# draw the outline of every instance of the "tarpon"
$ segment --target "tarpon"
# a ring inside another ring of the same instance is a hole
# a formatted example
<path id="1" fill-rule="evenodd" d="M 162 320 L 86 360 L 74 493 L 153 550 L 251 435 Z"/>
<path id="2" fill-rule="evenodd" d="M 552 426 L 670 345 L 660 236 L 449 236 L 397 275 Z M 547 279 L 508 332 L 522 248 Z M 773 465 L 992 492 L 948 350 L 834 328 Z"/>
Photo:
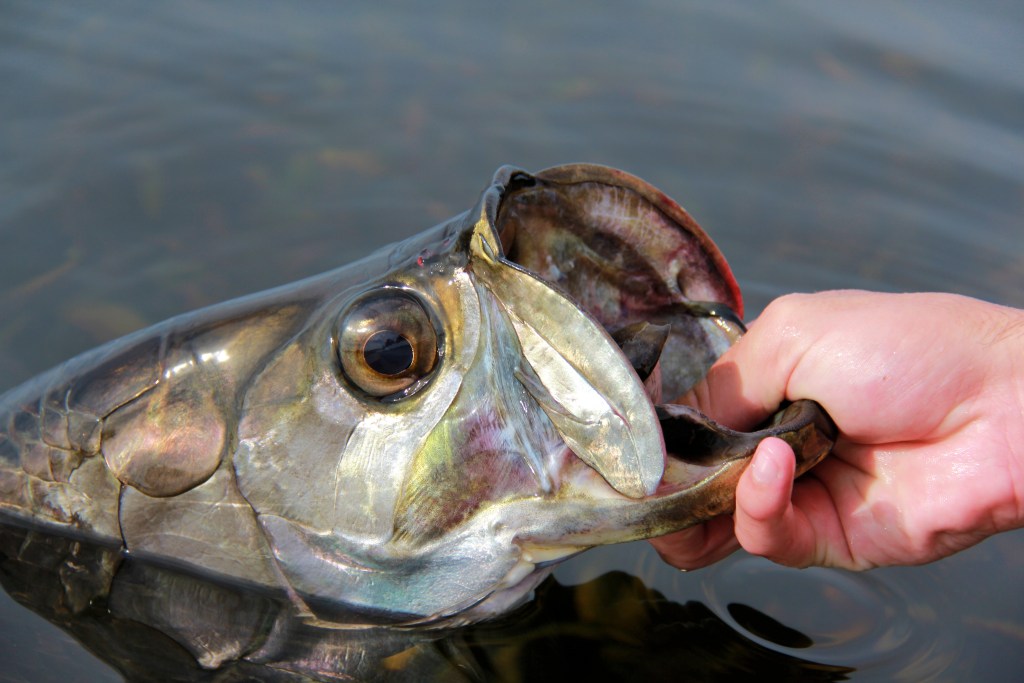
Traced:
<path id="1" fill-rule="evenodd" d="M 664 194 L 623 171 L 573 164 L 533 174 L 503 166 L 471 210 L 406 241 L 330 273 L 170 319 L 86 353 L 0 396 L 0 511 L 34 524 L 120 546 L 125 553 L 286 593 L 302 614 L 353 625 L 462 623 L 500 613 L 521 602 L 555 562 L 592 546 L 651 537 L 685 528 L 732 509 L 734 487 L 759 438 L 775 433 L 795 445 L 803 472 L 829 451 L 834 428 L 816 404 L 797 401 L 761 431 L 744 434 L 717 425 L 691 408 L 662 401 L 684 395 L 742 332 L 740 291 L 722 255 L 688 214 Z"/>

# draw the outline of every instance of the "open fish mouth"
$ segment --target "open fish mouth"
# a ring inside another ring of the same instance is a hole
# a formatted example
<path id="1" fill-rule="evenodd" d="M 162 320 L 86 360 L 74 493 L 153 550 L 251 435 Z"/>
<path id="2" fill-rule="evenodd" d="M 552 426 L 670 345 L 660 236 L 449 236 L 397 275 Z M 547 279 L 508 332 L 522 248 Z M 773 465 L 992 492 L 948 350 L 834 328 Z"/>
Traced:
<path id="1" fill-rule="evenodd" d="M 558 484 L 558 499 L 588 499 L 588 523 L 566 530 L 557 544 L 589 545 L 654 536 L 696 524 L 732 509 L 735 484 L 760 441 L 771 435 L 788 441 L 796 454 L 798 475 L 827 455 L 837 434 L 833 423 L 818 404 L 805 400 L 782 406 L 766 422 L 745 433 L 720 424 L 692 407 L 663 401 L 682 396 L 701 380 L 715 360 L 744 333 L 741 293 L 723 256 L 699 226 L 678 204 L 642 180 L 621 171 L 583 164 L 558 167 L 530 175 L 509 168 L 498 172 L 495 184 L 501 188 L 489 210 L 485 195 L 480 216 L 495 229 L 475 233 L 480 243 L 471 257 L 488 264 L 474 269 L 505 307 L 520 339 L 525 360 L 521 380 L 551 419 L 569 447 L 547 475 Z M 588 407 L 566 405 L 590 390 L 604 400 Z"/>
<path id="2" fill-rule="evenodd" d="M 750 431 L 739 431 L 720 424 L 692 406 L 673 403 L 662 403 L 655 406 L 666 450 L 666 465 L 662 479 L 654 495 L 665 496 L 690 488 L 714 475 L 722 466 L 732 462 L 749 460 L 760 441 L 768 437 L 776 437 L 787 441 L 798 456 L 799 474 L 814 466 L 830 449 L 835 437 L 836 428 L 819 404 L 810 400 L 800 400 L 783 406 L 763 423 Z M 655 402 L 661 393 L 659 383 L 659 358 L 668 333 L 668 327 L 642 323 L 620 330 L 615 337 Z M 707 313 L 724 319 L 742 331 L 742 322 L 726 309 L 720 308 Z"/>
<path id="3" fill-rule="evenodd" d="M 562 448 L 558 457 L 550 461 L 551 470 L 545 478 L 553 482 L 553 488 L 569 495 L 582 494 L 594 500 L 627 501 L 646 505 L 679 502 L 670 526 L 659 531 L 664 532 L 696 524 L 731 510 L 735 480 L 749 461 L 760 441 L 768 437 L 782 438 L 793 448 L 797 459 L 796 476 L 806 472 L 828 454 L 835 440 L 836 427 L 825 411 L 813 400 L 799 400 L 784 405 L 761 424 L 747 431 L 733 429 L 719 423 L 692 406 L 658 402 L 661 392 L 659 359 L 667 336 L 667 326 L 639 323 L 620 330 L 613 336 L 647 390 L 657 418 L 664 450 L 660 477 L 654 490 L 641 496 L 630 496 L 628 491 L 622 491 L 601 469 L 601 464 L 581 458 L 569 447 Z M 716 314 L 732 317 L 731 313 L 720 309 Z M 651 461 L 656 462 L 660 456 L 651 453 Z M 743 327 L 737 318 L 732 324 Z"/>

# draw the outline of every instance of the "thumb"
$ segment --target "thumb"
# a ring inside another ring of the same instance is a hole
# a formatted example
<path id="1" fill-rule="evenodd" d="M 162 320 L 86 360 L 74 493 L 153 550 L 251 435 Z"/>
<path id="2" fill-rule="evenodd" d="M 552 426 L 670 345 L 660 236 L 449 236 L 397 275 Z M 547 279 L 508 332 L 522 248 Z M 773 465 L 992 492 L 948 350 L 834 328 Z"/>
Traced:
<path id="1" fill-rule="evenodd" d="M 750 464 L 742 476 L 736 490 L 735 533 L 741 545 L 752 554 L 763 556 L 781 564 L 793 566 L 807 566 L 813 560 L 813 543 L 791 501 L 795 463 L 794 451 L 785 441 L 770 436 L 760 443 Z"/>

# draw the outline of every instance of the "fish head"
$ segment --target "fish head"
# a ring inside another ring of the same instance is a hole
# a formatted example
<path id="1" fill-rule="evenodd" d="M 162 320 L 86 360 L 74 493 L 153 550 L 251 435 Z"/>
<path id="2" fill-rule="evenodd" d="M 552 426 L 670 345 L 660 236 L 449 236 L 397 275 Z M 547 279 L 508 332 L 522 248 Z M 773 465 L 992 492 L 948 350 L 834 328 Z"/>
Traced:
<path id="1" fill-rule="evenodd" d="M 260 370 L 246 394 L 233 461 L 240 491 L 255 511 L 283 575 L 301 596 L 342 603 L 361 617 L 412 622 L 480 618 L 521 601 L 554 562 L 594 545 L 663 533 L 700 520 L 681 511 L 655 523 L 650 515 L 669 506 L 658 493 L 669 461 L 653 399 L 663 391 L 676 396 L 691 386 L 739 333 L 733 318 L 742 311 L 738 288 L 718 250 L 679 206 L 637 178 L 601 166 L 575 165 L 533 174 L 502 167 L 473 210 L 387 254 L 388 271 L 325 302 L 314 323 Z M 667 328 L 655 390 L 644 382 L 611 334 L 640 321 L 653 321 Z M 707 486 L 705 518 L 717 512 L 719 488 Z M 733 315 L 708 314 L 708 301 Z"/>

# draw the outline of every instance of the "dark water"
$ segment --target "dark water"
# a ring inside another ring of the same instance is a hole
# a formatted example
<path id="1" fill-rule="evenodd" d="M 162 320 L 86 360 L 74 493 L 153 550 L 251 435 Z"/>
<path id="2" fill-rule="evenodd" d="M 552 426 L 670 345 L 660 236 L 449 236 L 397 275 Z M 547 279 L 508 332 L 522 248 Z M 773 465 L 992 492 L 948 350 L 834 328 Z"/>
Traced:
<path id="1" fill-rule="evenodd" d="M 780 293 L 842 287 L 952 291 L 1020 307 L 1024 299 L 1024 7 L 1016 2 L 786 3 L 701 2 L 481 3 L 274 3 L 233 1 L 217 3 L 3 2 L 0 9 L 0 385 L 4 389 L 89 347 L 172 314 L 333 268 L 468 208 L 497 165 L 511 162 L 532 170 L 577 159 L 617 166 L 645 178 L 684 204 L 721 246 L 747 296 L 749 317 Z M 521 654 L 552 633 L 562 658 L 545 659 L 553 676 L 569 661 L 602 672 L 710 680 L 713 672 L 826 671 L 855 680 L 1009 681 L 1024 672 L 1024 536 L 1017 532 L 935 565 L 855 575 L 825 570 L 789 571 L 743 555 L 689 575 L 669 569 L 643 544 L 593 551 L 558 570 L 573 609 L 546 608 L 505 631 L 476 633 L 473 651 L 490 676 L 527 676 Z M 3 596 L 0 608 L 0 680 L 117 680 L 117 675 L 51 626 Z M 615 568 L 643 581 L 624 578 L 596 579 Z M 547 590 L 547 605 L 562 605 L 558 588 Z M 630 640 L 622 624 L 648 635 Z"/>

